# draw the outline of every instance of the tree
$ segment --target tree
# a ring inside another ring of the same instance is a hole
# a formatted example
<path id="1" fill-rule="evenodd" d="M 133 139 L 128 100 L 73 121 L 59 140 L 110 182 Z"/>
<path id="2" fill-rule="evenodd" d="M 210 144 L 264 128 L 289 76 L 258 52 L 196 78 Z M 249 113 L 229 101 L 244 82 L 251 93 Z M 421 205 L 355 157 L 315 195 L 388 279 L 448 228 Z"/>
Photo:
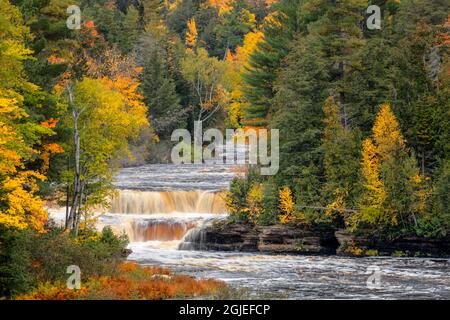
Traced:
<path id="1" fill-rule="evenodd" d="M 217 112 L 223 108 L 228 99 L 228 92 L 229 82 L 227 78 L 226 70 L 227 66 L 225 62 L 213 57 L 209 57 L 205 49 L 199 48 L 196 52 L 192 50 L 188 49 L 185 57 L 181 62 L 181 68 L 183 76 L 188 80 L 195 96 L 195 113 L 194 120 L 204 122 L 211 118 Z"/>
<path id="2" fill-rule="evenodd" d="M 189 48 L 195 48 L 197 44 L 198 31 L 197 30 L 196 23 L 194 17 L 187 22 L 186 41 L 186 46 Z"/>
<path id="3" fill-rule="evenodd" d="M 359 212 L 353 215 L 350 220 L 351 229 L 357 230 L 359 226 L 363 229 L 366 227 L 377 233 L 385 232 L 389 233 L 398 232 L 402 234 L 411 232 L 411 226 L 417 226 L 417 204 L 415 203 L 417 190 L 422 179 L 419 174 L 415 158 L 410 155 L 405 145 L 405 141 L 400 131 L 399 125 L 389 106 L 385 104 L 380 107 L 373 129 L 373 138 L 366 139 L 363 144 L 362 161 L 362 184 L 363 190 L 359 203 Z"/>
<path id="4" fill-rule="evenodd" d="M 155 47 L 149 55 L 144 65 L 143 80 L 141 85 L 145 102 L 149 109 L 149 114 L 152 125 L 158 135 L 163 138 L 169 138 L 173 130 L 177 128 L 183 128 L 186 124 L 185 118 L 186 112 L 182 107 L 180 103 L 180 99 L 177 93 L 175 84 L 168 72 L 167 67 L 160 52 Z"/>
<path id="5" fill-rule="evenodd" d="M 323 121 L 325 126 L 322 141 L 323 157 L 324 175 L 323 196 L 327 206 L 339 212 L 340 209 L 351 208 L 355 208 L 355 202 L 358 191 L 358 170 L 360 165 L 359 160 L 360 148 L 358 136 L 353 129 L 345 128 L 342 123 L 338 106 L 335 102 L 332 96 L 325 101 L 323 108 L 324 117 Z M 367 144 L 366 148 L 371 148 Z"/>
<path id="6" fill-rule="evenodd" d="M 73 143 L 69 144 L 66 148 L 74 162 L 72 169 L 67 171 L 65 175 L 67 182 L 73 181 L 70 191 L 71 195 L 70 211 L 67 217 L 66 227 L 71 229 L 77 235 L 82 215 L 90 213 L 90 209 L 99 205 L 106 205 L 107 196 L 112 194 L 113 190 L 112 181 L 113 175 L 117 168 L 115 160 L 129 153 L 128 144 L 129 139 L 137 138 L 142 127 L 147 126 L 146 109 L 141 101 L 142 97 L 135 92 L 138 84 L 133 85 L 125 79 L 100 79 L 96 80 L 87 78 L 74 84 L 73 90 L 69 88 L 69 107 L 72 114 L 65 119 L 65 125 L 73 130 Z"/>
<path id="7" fill-rule="evenodd" d="M 295 207 L 295 204 L 292 195 L 292 193 L 289 187 L 283 187 L 279 192 L 279 205 L 280 215 L 279 219 L 282 224 L 285 224 L 292 221 Z"/>
<path id="8" fill-rule="evenodd" d="M 264 39 L 258 43 L 257 48 L 251 55 L 249 61 L 249 66 L 243 76 L 245 82 L 244 93 L 246 98 L 250 103 L 245 109 L 245 117 L 249 125 L 266 125 L 270 107 L 270 102 L 274 95 L 274 85 L 277 73 L 283 58 L 289 53 L 289 49 L 295 33 L 301 31 L 303 27 L 299 18 L 299 8 L 305 0 L 283 0 L 272 6 L 273 11 L 266 19 L 263 27 Z"/>
<path id="9" fill-rule="evenodd" d="M 250 7 L 244 0 L 238 0 L 231 4 L 228 11 L 220 8 L 218 12 L 219 18 L 214 28 L 216 41 L 216 53 L 220 47 L 220 52 L 226 53 L 230 48 L 234 49 L 239 45 L 241 45 L 245 35 L 252 31 L 256 25 L 256 16 L 250 11 Z"/>
<path id="10" fill-rule="evenodd" d="M 25 109 L 27 96 L 32 95 L 39 91 L 38 87 L 27 81 L 23 68 L 23 61 L 30 58 L 32 51 L 25 48 L 25 39 L 29 34 L 29 30 L 23 25 L 20 11 L 6 0 L 0 0 L 0 63 L 2 67 L 0 71 L 0 222 L 3 226 L 21 229 L 32 228 L 41 232 L 47 218 L 47 213 L 43 208 L 43 202 L 36 194 L 38 187 L 37 181 L 43 181 L 46 177 L 37 171 L 30 169 L 30 164 L 39 154 L 39 145 L 42 137 L 46 135 L 52 135 L 53 131 L 49 128 L 38 123 L 28 115 Z"/>
<path id="11" fill-rule="evenodd" d="M 249 58 L 256 48 L 258 42 L 262 40 L 263 36 L 263 33 L 259 31 L 256 31 L 245 34 L 242 46 L 237 47 L 234 56 L 232 55 L 225 60 L 230 64 L 231 80 L 232 89 L 231 94 L 231 101 L 228 113 L 229 114 L 228 119 L 231 126 L 235 128 L 241 126 L 241 122 L 244 118 L 244 110 L 250 105 L 244 94 L 245 83 L 243 77 L 244 70 L 249 67 Z"/>

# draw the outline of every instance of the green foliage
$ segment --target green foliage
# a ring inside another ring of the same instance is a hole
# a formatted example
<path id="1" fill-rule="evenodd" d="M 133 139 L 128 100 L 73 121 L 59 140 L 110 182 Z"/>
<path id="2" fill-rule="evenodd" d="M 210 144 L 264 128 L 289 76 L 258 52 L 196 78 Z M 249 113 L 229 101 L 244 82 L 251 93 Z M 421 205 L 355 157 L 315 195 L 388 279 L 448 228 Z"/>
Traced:
<path id="1" fill-rule="evenodd" d="M 251 9 L 249 4 L 242 0 L 238 0 L 233 3 L 231 10 L 223 14 L 219 17 L 218 21 L 214 27 L 216 43 L 216 50 L 211 53 L 215 55 L 223 57 L 227 48 L 234 49 L 238 46 L 242 45 L 243 40 L 245 35 L 253 30 L 256 26 L 256 16 L 250 11 Z"/>
<path id="2" fill-rule="evenodd" d="M 161 55 L 157 49 L 153 49 L 144 65 L 144 69 L 142 85 L 142 90 L 144 97 L 144 101 L 149 108 L 150 118 L 152 124 L 157 134 L 163 138 L 170 139 L 171 132 L 175 129 L 185 127 L 185 114 L 180 103 L 180 99 L 176 91 L 175 83 L 170 76 Z"/>
<path id="3" fill-rule="evenodd" d="M 383 11 L 382 31 L 361 29 L 365 22 L 364 10 L 369 3 L 363 0 L 334 1 L 318 0 L 314 1 L 282 1 L 274 7 L 263 28 L 264 39 L 250 58 L 250 65 L 243 75 L 245 98 L 250 102 L 246 110 L 249 125 L 264 125 L 268 122 L 271 128 L 280 129 L 280 171 L 271 180 L 279 188 L 289 186 L 293 191 L 296 205 L 308 221 L 315 224 L 334 223 L 337 227 L 351 220 L 359 224 L 359 231 L 388 236 L 413 235 L 436 237 L 448 234 L 447 197 L 445 163 L 448 159 L 448 73 L 448 26 L 445 1 L 416 0 L 380 3 Z M 385 122 L 385 136 L 379 132 L 373 144 L 360 142 L 371 133 L 379 105 L 390 103 L 395 122 Z M 360 150 L 367 154 L 363 174 L 360 169 Z M 368 179 L 361 184 L 361 174 Z M 327 208 L 331 210 L 314 209 L 307 207 Z M 360 209 L 360 214 L 351 214 Z"/>
<path id="4" fill-rule="evenodd" d="M 449 234 L 450 230 L 450 172 L 450 161 L 446 161 L 442 161 L 435 173 L 433 188 L 432 187 L 433 193 L 429 200 L 428 210 L 430 210 L 430 214 L 422 216 L 418 219 L 418 225 L 416 228 L 417 235 L 431 238 L 440 237 L 444 237 Z"/>
<path id="5" fill-rule="evenodd" d="M 303 31 L 304 26 L 299 17 L 300 10 L 298 9 L 305 0 L 282 0 L 272 6 L 274 12 L 266 19 L 266 23 L 263 25 L 264 35 L 264 40 L 258 44 L 257 50 L 250 56 L 248 71 L 242 75 L 246 85 L 244 89 L 244 93 L 246 98 L 251 104 L 245 109 L 246 117 L 249 123 L 256 125 L 266 124 L 266 117 L 269 113 L 270 105 L 270 101 L 274 95 L 274 84 L 282 59 L 288 54 L 295 32 Z"/>
<path id="6" fill-rule="evenodd" d="M 359 170 L 360 165 L 359 156 L 360 144 L 358 135 L 356 131 L 344 127 L 341 122 L 338 105 L 335 103 L 333 98 L 328 98 L 324 105 L 324 122 L 325 126 L 322 140 L 323 158 L 324 174 L 325 182 L 323 185 L 323 197 L 328 206 L 335 209 L 342 209 L 355 207 L 356 199 L 358 192 L 358 175 L 356 174 Z"/>
<path id="7" fill-rule="evenodd" d="M 378 250 L 374 249 L 368 249 L 364 251 L 364 255 L 367 256 L 378 256 L 379 254 Z"/>
<path id="8" fill-rule="evenodd" d="M 59 227 L 49 226 L 47 233 L 37 233 L 30 230 L 19 231 L 3 229 L 0 238 L 0 296 L 10 297 L 33 289 L 40 283 L 59 281 L 65 282 L 68 276 L 66 272 L 68 266 L 73 265 L 80 266 L 82 281 L 94 275 L 113 275 L 118 265 L 124 258 L 124 251 L 129 239 L 125 235 L 115 236 L 110 229 L 106 228 L 100 233 L 92 231 L 87 231 L 78 238 L 74 238 Z"/>
<path id="9" fill-rule="evenodd" d="M 256 183 L 258 178 L 255 172 L 251 170 L 245 177 L 235 177 L 231 182 L 229 191 L 225 200 L 227 208 L 231 213 L 231 219 L 235 221 L 249 221 L 246 212 L 245 212 L 248 207 L 247 198 L 252 185 Z"/>
<path id="10" fill-rule="evenodd" d="M 95 22 L 97 31 L 101 33 L 109 43 L 115 44 L 121 51 L 126 53 L 131 51 L 136 43 L 139 32 L 138 25 L 138 13 L 136 9 L 132 7 L 129 8 L 125 14 L 115 8 L 110 8 L 96 5 L 92 7 L 89 7 L 83 12 L 87 21 L 91 19 Z"/>

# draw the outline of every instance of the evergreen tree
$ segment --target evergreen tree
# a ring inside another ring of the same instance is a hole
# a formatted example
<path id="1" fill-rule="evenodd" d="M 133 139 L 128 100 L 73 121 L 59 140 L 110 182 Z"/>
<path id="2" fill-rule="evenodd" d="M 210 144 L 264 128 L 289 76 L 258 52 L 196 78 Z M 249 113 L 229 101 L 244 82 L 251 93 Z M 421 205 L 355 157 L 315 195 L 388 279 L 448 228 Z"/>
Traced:
<path id="1" fill-rule="evenodd" d="M 267 17 L 263 28 L 264 36 L 264 40 L 259 43 L 256 50 L 250 57 L 248 70 L 242 75 L 246 85 L 244 92 L 246 98 L 250 103 L 245 110 L 245 115 L 248 120 L 248 124 L 257 125 L 263 125 L 267 124 L 267 117 L 269 113 L 270 105 L 270 101 L 274 95 L 274 86 L 276 77 L 282 60 L 289 52 L 290 45 L 295 33 L 301 30 L 301 26 L 299 16 L 299 7 L 305 0 L 282 0 L 272 6 L 274 12 Z"/>
<path id="2" fill-rule="evenodd" d="M 155 130 L 160 137 L 169 138 L 173 130 L 177 128 L 183 128 L 185 125 L 185 113 L 180 104 L 180 99 L 177 94 L 174 82 L 169 75 L 160 52 L 155 47 L 148 57 L 144 65 L 144 71 L 142 85 L 142 89 L 144 96 L 144 100 L 149 109 L 150 120 Z"/>
<path id="3" fill-rule="evenodd" d="M 354 131 L 343 126 L 339 114 L 339 107 L 335 102 L 333 98 L 329 97 L 326 101 L 323 108 L 325 129 L 322 140 L 324 175 L 323 195 L 324 201 L 327 206 L 337 210 L 355 207 L 355 202 L 358 191 L 358 170 L 360 165 L 359 158 L 360 148 L 358 136 Z"/>

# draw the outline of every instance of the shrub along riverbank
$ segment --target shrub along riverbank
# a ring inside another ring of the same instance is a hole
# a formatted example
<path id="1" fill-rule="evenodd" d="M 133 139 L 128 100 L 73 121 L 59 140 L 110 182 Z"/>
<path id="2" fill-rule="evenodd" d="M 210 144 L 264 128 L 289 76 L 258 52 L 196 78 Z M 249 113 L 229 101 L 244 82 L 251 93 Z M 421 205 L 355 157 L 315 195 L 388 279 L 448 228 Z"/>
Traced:
<path id="1" fill-rule="evenodd" d="M 60 299 L 157 299 L 219 296 L 228 294 L 228 289 L 223 282 L 212 280 L 197 280 L 192 277 L 172 274 L 170 270 L 156 267 L 141 267 L 134 263 L 124 261 L 129 253 L 126 248 L 128 241 L 127 235 L 115 235 L 110 228 L 106 228 L 101 232 L 90 230 L 83 230 L 78 236 L 74 236 L 68 232 L 56 226 L 47 226 L 42 233 L 31 230 L 4 229 L 0 230 L 0 299 L 43 299 L 47 300 Z M 72 265 L 78 266 L 81 271 L 81 289 L 69 289 L 66 282 L 72 273 L 67 273 L 67 268 Z"/>

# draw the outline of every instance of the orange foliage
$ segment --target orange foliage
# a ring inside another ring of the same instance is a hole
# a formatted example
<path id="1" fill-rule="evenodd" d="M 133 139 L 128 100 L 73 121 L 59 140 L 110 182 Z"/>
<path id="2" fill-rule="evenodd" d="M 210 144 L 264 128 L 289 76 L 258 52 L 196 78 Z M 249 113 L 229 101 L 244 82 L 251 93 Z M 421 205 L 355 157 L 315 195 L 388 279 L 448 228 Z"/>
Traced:
<path id="1" fill-rule="evenodd" d="M 82 34 L 86 36 L 86 39 L 81 43 L 89 47 L 94 47 L 96 39 L 99 35 L 96 29 L 95 24 L 93 20 L 88 20 L 90 21 L 85 22 L 81 31 Z"/>
<path id="2" fill-rule="evenodd" d="M 61 283 L 54 285 L 48 283 L 40 285 L 38 289 L 28 294 L 16 298 L 20 300 L 62 300 L 85 299 L 109 299 L 122 300 L 139 299 L 150 300 L 169 299 L 173 298 L 206 296 L 214 294 L 219 290 L 225 287 L 224 283 L 216 280 L 208 279 L 204 279 L 198 280 L 192 277 L 183 275 L 174 275 L 168 269 L 150 266 L 142 267 L 133 262 L 126 262 L 119 266 L 117 275 L 113 276 L 105 276 L 92 278 L 82 284 L 81 290 L 71 290 Z"/>
<path id="3" fill-rule="evenodd" d="M 65 59 L 52 55 L 46 60 L 51 64 L 61 64 L 65 62 Z"/>
<path id="4" fill-rule="evenodd" d="M 51 118 L 45 121 L 41 122 L 41 125 L 48 128 L 55 128 L 58 121 L 57 119 Z"/>
<path id="5" fill-rule="evenodd" d="M 443 32 L 437 35 L 439 41 L 441 45 L 448 46 L 450 45 L 450 37 L 449 32 Z M 444 24 L 444 28 L 448 30 L 447 31 L 450 29 L 450 14 L 449 14 L 445 23 Z"/>
<path id="6" fill-rule="evenodd" d="M 64 150 L 59 144 L 55 143 L 44 144 L 40 157 L 43 161 L 42 167 L 41 168 L 41 172 L 45 172 L 48 170 L 49 166 L 50 156 L 53 154 L 63 153 L 65 151 Z"/>

